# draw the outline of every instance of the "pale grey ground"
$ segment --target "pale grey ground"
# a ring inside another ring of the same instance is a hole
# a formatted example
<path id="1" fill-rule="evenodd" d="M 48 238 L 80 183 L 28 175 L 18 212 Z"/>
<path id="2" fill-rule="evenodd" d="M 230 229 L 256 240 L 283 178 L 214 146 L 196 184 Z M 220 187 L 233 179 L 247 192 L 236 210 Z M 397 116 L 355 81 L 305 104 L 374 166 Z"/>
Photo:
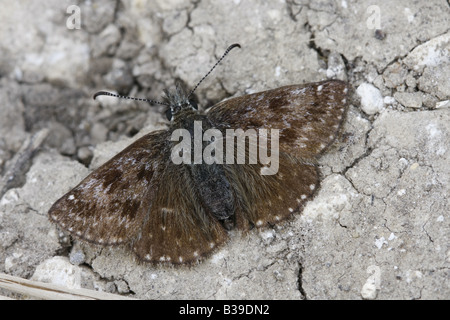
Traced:
<path id="1" fill-rule="evenodd" d="M 27 138 L 42 128 L 51 129 L 48 138 L 33 160 L 24 180 L 8 190 L 0 200 L 0 272 L 75 287 L 86 287 L 151 299 L 450 299 L 449 129 L 450 125 L 450 11 L 448 3 L 442 0 L 360 1 L 224 1 L 214 4 L 207 1 L 155 0 L 89 1 L 8 1 L 2 1 L 0 16 L 0 169 L 2 176 L 12 165 L 12 159 Z M 77 243 L 72 247 L 47 219 L 47 211 L 53 202 L 77 183 L 90 171 L 130 143 L 128 137 L 145 128 L 131 139 L 165 125 L 162 109 L 109 98 L 96 102 L 91 99 L 93 92 L 103 89 L 156 98 L 178 78 L 192 88 L 229 44 L 239 42 L 243 48 L 234 51 L 197 91 L 201 104 L 208 106 L 224 98 L 291 84 L 334 78 L 348 80 L 355 90 L 343 136 L 320 161 L 323 183 L 318 194 L 295 219 L 280 226 L 243 236 L 235 233 L 230 242 L 201 264 L 190 267 L 170 268 L 138 264 L 127 249 L 102 249 Z M 80 5 L 82 23 L 80 31 L 66 28 L 66 8 L 72 4 Z M 84 166 L 93 157 L 89 170 Z"/>

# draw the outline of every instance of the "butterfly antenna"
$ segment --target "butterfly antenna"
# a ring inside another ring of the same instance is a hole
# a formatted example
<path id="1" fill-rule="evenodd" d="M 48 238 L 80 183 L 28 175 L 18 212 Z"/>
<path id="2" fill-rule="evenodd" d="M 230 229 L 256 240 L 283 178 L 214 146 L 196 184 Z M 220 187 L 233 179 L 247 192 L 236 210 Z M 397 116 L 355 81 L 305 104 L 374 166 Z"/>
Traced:
<path id="1" fill-rule="evenodd" d="M 139 101 L 148 102 L 152 104 L 156 104 L 169 106 L 169 104 L 167 103 L 149 99 L 143 98 L 139 98 L 127 96 L 124 96 L 108 92 L 104 91 L 100 91 L 96 93 L 95 93 L 93 97 L 94 100 L 99 96 L 103 95 L 115 97 L 119 98 L 124 99 Z"/>
<path id="2" fill-rule="evenodd" d="M 198 87 L 208 76 L 215 68 L 225 57 L 233 48 L 237 47 L 241 48 L 240 44 L 232 44 L 226 49 L 224 53 L 221 57 L 209 71 L 196 85 L 190 92 L 188 96 L 188 100 L 189 99 Z"/>

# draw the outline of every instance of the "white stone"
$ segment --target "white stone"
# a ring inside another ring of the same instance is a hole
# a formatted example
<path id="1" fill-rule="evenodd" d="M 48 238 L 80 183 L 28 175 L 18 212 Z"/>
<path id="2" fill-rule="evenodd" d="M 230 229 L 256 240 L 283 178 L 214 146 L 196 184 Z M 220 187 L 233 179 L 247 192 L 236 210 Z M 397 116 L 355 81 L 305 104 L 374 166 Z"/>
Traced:
<path id="1" fill-rule="evenodd" d="M 448 64 L 450 51 L 449 47 L 450 41 L 450 33 L 447 33 L 432 39 L 418 46 L 404 59 L 404 63 L 410 68 L 419 69 L 424 66 L 430 67 Z"/>
<path id="2" fill-rule="evenodd" d="M 372 300 L 376 298 L 377 294 L 377 290 L 375 284 L 369 280 L 363 285 L 363 286 L 361 290 L 361 297 L 362 295 L 363 299 Z"/>
<path id="3" fill-rule="evenodd" d="M 81 288 L 82 271 L 80 267 L 71 264 L 68 258 L 64 257 L 57 256 L 46 260 L 39 265 L 37 267 L 31 279 L 32 280 L 59 285 L 66 287 L 70 289 L 76 289 Z"/>
<path id="4" fill-rule="evenodd" d="M 383 98 L 379 89 L 378 89 L 371 84 L 367 83 L 363 83 L 358 87 L 356 92 L 361 98 L 361 107 L 364 112 L 370 115 L 376 114 L 382 110 L 384 105 Z"/>

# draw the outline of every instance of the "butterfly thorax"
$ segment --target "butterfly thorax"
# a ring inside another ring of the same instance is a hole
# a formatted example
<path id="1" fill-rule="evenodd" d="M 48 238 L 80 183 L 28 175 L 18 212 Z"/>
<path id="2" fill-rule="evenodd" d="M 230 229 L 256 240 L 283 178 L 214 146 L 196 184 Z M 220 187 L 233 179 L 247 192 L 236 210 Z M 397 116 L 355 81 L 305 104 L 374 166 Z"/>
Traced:
<path id="1" fill-rule="evenodd" d="M 169 130 L 172 131 L 178 129 L 185 129 L 189 131 L 192 137 L 194 133 L 193 130 L 195 121 L 200 121 L 204 122 L 205 116 L 202 112 L 194 109 L 188 108 L 181 108 L 174 114 L 169 124 Z"/>

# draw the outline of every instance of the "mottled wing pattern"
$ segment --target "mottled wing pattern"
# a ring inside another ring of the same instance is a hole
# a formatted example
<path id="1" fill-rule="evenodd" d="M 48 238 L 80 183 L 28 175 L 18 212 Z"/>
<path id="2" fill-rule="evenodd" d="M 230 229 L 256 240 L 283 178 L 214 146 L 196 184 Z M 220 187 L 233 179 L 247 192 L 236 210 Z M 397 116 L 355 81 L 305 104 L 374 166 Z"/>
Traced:
<path id="1" fill-rule="evenodd" d="M 155 174 L 159 170 L 157 158 L 161 158 L 161 150 L 167 142 L 168 134 L 163 131 L 158 131 L 140 138 L 86 177 L 82 182 L 56 202 L 49 211 L 49 217 L 63 229 L 69 232 L 75 237 L 98 244 L 111 245 L 129 242 L 142 227 L 140 223 L 147 214 L 150 197 L 145 196 L 158 187 Z"/>
<path id="2" fill-rule="evenodd" d="M 194 188 L 195 187 L 185 166 L 172 164 L 170 156 L 170 131 L 160 131 L 142 137 L 89 175 L 77 186 L 56 202 L 49 211 L 49 217 L 63 229 L 80 239 L 102 245 L 114 245 L 130 243 L 137 256 L 142 260 L 150 262 L 190 263 L 207 255 L 227 240 L 227 234 L 218 221 L 205 212 Z"/>
<path id="3" fill-rule="evenodd" d="M 301 85 L 292 85 L 262 92 L 229 99 L 218 103 L 209 110 L 208 116 L 217 128 L 222 129 L 232 128 L 251 129 L 280 129 L 280 150 L 301 159 L 313 159 L 322 152 L 333 142 L 343 122 L 347 108 L 349 88 L 347 83 L 337 80 L 331 80 Z"/>
<path id="4" fill-rule="evenodd" d="M 171 157 L 170 131 L 158 131 L 142 137 L 92 173 L 55 203 L 49 211 L 49 218 L 77 238 L 103 245 L 129 244 L 141 260 L 151 262 L 190 263 L 206 256 L 227 240 L 227 233 L 220 222 L 206 209 L 188 166 L 172 164 Z M 346 113 L 348 85 L 340 81 L 326 81 L 313 84 L 290 86 L 227 100 L 216 105 L 207 114 L 212 126 L 222 131 L 225 137 L 225 129 L 279 129 L 280 135 L 279 165 L 278 173 L 264 176 L 267 164 L 224 164 L 224 172 L 233 189 L 235 205 L 235 220 L 237 227 L 244 230 L 253 225 L 259 227 L 279 222 L 299 210 L 308 199 L 312 197 L 319 184 L 319 174 L 314 160 L 335 139 Z M 268 152 L 272 152 L 270 138 Z"/>
<path id="5" fill-rule="evenodd" d="M 205 257 L 228 239 L 228 235 L 220 223 L 211 215 L 206 212 L 199 196 L 187 167 L 183 165 L 176 165 L 172 163 L 169 154 L 164 162 L 165 169 L 159 177 L 160 185 L 152 200 L 151 206 L 141 232 L 133 245 L 133 249 L 140 259 L 151 262 L 168 262 L 175 264 L 191 263 Z"/>
<path id="6" fill-rule="evenodd" d="M 346 113 L 349 87 L 345 82 L 334 80 L 302 85 L 294 85 L 226 100 L 212 107 L 207 116 L 218 130 L 235 129 L 279 129 L 279 171 L 273 175 L 260 175 L 264 167 L 261 163 L 240 165 L 225 165 L 227 176 L 234 186 L 237 200 L 237 219 L 239 228 L 246 229 L 249 225 L 263 226 L 284 220 L 294 212 L 299 211 L 308 199 L 312 197 L 319 186 L 319 173 L 315 163 L 316 158 L 333 142 L 339 131 Z M 268 148 L 272 144 L 269 139 Z"/>
<path id="7" fill-rule="evenodd" d="M 253 226 L 262 227 L 279 223 L 300 210 L 304 205 L 306 201 L 312 197 L 319 185 L 319 177 L 318 170 L 315 164 L 311 163 L 303 162 L 285 153 L 281 153 L 279 159 L 280 163 L 278 172 L 273 175 L 261 175 L 264 166 L 260 164 L 230 165 L 225 165 L 226 176 L 234 187 L 234 192 L 236 200 L 236 213 L 237 227 L 246 230 Z"/>

